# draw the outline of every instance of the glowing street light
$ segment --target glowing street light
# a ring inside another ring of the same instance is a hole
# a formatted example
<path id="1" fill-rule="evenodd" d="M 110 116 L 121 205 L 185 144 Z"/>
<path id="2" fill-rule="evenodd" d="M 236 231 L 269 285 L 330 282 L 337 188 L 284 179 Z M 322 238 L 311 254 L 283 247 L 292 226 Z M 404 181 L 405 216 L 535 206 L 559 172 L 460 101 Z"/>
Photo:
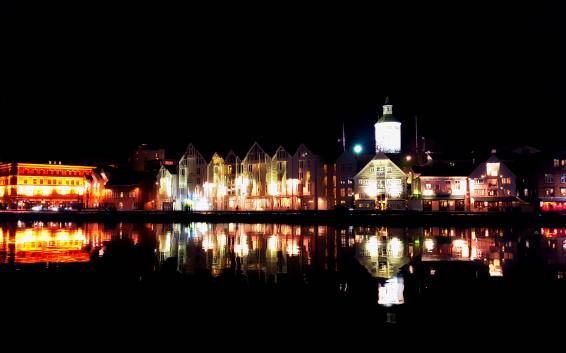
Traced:
<path id="1" fill-rule="evenodd" d="M 363 150 L 363 149 L 362 145 L 358 144 L 356 144 L 353 148 L 354 153 L 356 154 L 360 154 Z"/>

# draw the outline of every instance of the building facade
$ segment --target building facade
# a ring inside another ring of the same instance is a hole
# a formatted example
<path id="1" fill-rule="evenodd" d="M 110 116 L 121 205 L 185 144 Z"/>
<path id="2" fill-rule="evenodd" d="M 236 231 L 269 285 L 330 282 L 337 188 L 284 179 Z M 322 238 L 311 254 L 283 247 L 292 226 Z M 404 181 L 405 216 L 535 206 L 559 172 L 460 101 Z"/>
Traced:
<path id="1" fill-rule="evenodd" d="M 469 169 L 458 168 L 448 165 L 430 165 L 432 166 L 414 167 L 414 177 L 412 195 L 418 202 L 416 209 L 424 211 L 445 211 L 447 212 L 468 211 L 470 198 L 468 190 L 468 175 Z"/>
<path id="2" fill-rule="evenodd" d="M 357 209 L 378 210 L 403 210 L 406 208 L 407 186 L 407 175 L 383 153 L 379 153 L 354 177 L 355 199 L 355 205 Z"/>
<path id="3" fill-rule="evenodd" d="M 177 199 L 178 207 L 184 209 L 205 210 L 209 209 L 208 201 L 204 191 L 204 185 L 207 179 L 207 163 L 201 153 L 197 150 L 193 144 L 189 144 L 185 152 L 181 158 L 178 167 L 178 186 L 179 194 Z"/>
<path id="4" fill-rule="evenodd" d="M 538 174 L 538 193 L 540 202 L 539 205 L 540 209 L 544 212 L 566 212 L 566 152 L 559 152 L 544 160 Z"/>
<path id="5" fill-rule="evenodd" d="M 45 164 L 19 163 L 10 163 L 0 164 L 0 202 L 3 207 L 13 209 L 29 209 L 33 207 L 47 207 L 58 208 L 62 207 L 83 208 L 85 200 L 85 178 L 90 175 L 95 167 L 86 166 L 66 165 L 53 163 Z"/>
<path id="6" fill-rule="evenodd" d="M 498 159 L 493 151 L 491 156 L 487 161 L 480 164 L 469 176 L 470 202 L 470 210 L 476 212 L 511 211 L 515 204 L 518 200 L 516 196 L 516 176 L 507 166 Z"/>
<path id="7" fill-rule="evenodd" d="M 178 185 L 177 164 L 163 164 L 158 172 L 156 185 L 157 187 L 155 205 L 156 209 L 168 211 L 173 210 L 179 210 L 179 204 L 177 203 L 178 189 Z"/>

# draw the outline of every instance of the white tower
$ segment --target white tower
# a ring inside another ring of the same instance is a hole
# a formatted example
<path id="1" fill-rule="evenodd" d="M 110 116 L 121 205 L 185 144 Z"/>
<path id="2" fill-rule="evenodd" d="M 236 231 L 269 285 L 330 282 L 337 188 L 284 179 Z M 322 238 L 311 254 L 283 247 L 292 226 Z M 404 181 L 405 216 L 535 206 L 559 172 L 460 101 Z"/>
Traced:
<path id="1" fill-rule="evenodd" d="M 375 125 L 376 153 L 382 152 L 385 153 L 400 153 L 401 149 L 401 122 L 394 117 L 392 113 L 392 106 L 389 102 L 389 98 L 386 98 L 385 103 L 383 106 L 383 114 L 382 116 Z"/>

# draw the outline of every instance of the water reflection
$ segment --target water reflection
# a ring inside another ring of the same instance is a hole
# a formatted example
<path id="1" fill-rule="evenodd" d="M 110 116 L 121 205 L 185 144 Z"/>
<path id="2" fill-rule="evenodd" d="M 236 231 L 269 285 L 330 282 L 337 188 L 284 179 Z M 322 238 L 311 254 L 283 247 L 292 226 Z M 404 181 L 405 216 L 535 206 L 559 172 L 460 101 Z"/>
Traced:
<path id="1" fill-rule="evenodd" d="M 491 278 L 505 277 L 520 265 L 546 267 L 555 279 L 566 278 L 566 230 L 561 228 L 522 229 L 469 227 L 463 228 L 439 227 L 423 227 L 417 228 L 372 226 L 335 228 L 324 226 L 304 226 L 277 224 L 214 224 L 202 223 L 180 224 L 84 224 L 43 222 L 25 223 L 3 223 L 0 228 L 0 263 L 4 266 L 23 266 L 27 264 L 81 262 L 85 263 L 107 258 L 125 257 L 121 263 L 134 262 L 129 256 L 135 254 L 135 266 L 144 266 L 144 273 L 161 270 L 166 264 L 174 271 L 184 274 L 208 273 L 215 278 L 224 274 L 245 276 L 250 280 L 276 284 L 282 279 L 294 278 L 306 282 L 313 280 L 313 273 L 351 274 L 354 269 L 346 260 L 353 259 L 367 274 L 376 280 L 380 305 L 404 304 L 408 275 L 419 275 L 419 268 L 427 268 L 425 276 L 437 276 L 439 268 L 429 264 L 449 262 L 456 263 L 471 263 L 483 267 Z M 347 280 L 337 278 L 334 289 L 347 293 L 350 288 Z M 135 247 L 136 252 L 126 251 L 128 247 Z"/>

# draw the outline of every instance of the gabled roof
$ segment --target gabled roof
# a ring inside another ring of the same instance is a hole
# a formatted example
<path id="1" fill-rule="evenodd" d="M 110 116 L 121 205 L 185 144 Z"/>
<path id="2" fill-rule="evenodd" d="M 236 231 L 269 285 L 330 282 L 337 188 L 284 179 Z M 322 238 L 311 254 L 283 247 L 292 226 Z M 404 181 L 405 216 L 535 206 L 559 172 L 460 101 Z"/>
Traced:
<path id="1" fill-rule="evenodd" d="M 230 164 L 240 162 L 241 160 L 235 153 L 233 150 L 230 150 L 224 159 L 225 163 Z"/>
<path id="2" fill-rule="evenodd" d="M 420 166 L 415 166 L 412 168 L 415 173 L 423 177 L 430 176 L 446 177 L 451 176 L 461 176 L 468 177 L 475 167 L 471 164 L 456 164 L 452 165 L 447 163 L 433 163 L 432 165 Z"/>
<path id="3" fill-rule="evenodd" d="M 357 177 L 364 172 L 366 168 L 370 167 L 373 161 L 378 161 L 382 160 L 391 162 L 395 167 L 396 168 L 402 173 L 406 175 L 406 173 L 394 162 L 389 158 L 383 152 L 379 152 L 354 176 Z"/>

